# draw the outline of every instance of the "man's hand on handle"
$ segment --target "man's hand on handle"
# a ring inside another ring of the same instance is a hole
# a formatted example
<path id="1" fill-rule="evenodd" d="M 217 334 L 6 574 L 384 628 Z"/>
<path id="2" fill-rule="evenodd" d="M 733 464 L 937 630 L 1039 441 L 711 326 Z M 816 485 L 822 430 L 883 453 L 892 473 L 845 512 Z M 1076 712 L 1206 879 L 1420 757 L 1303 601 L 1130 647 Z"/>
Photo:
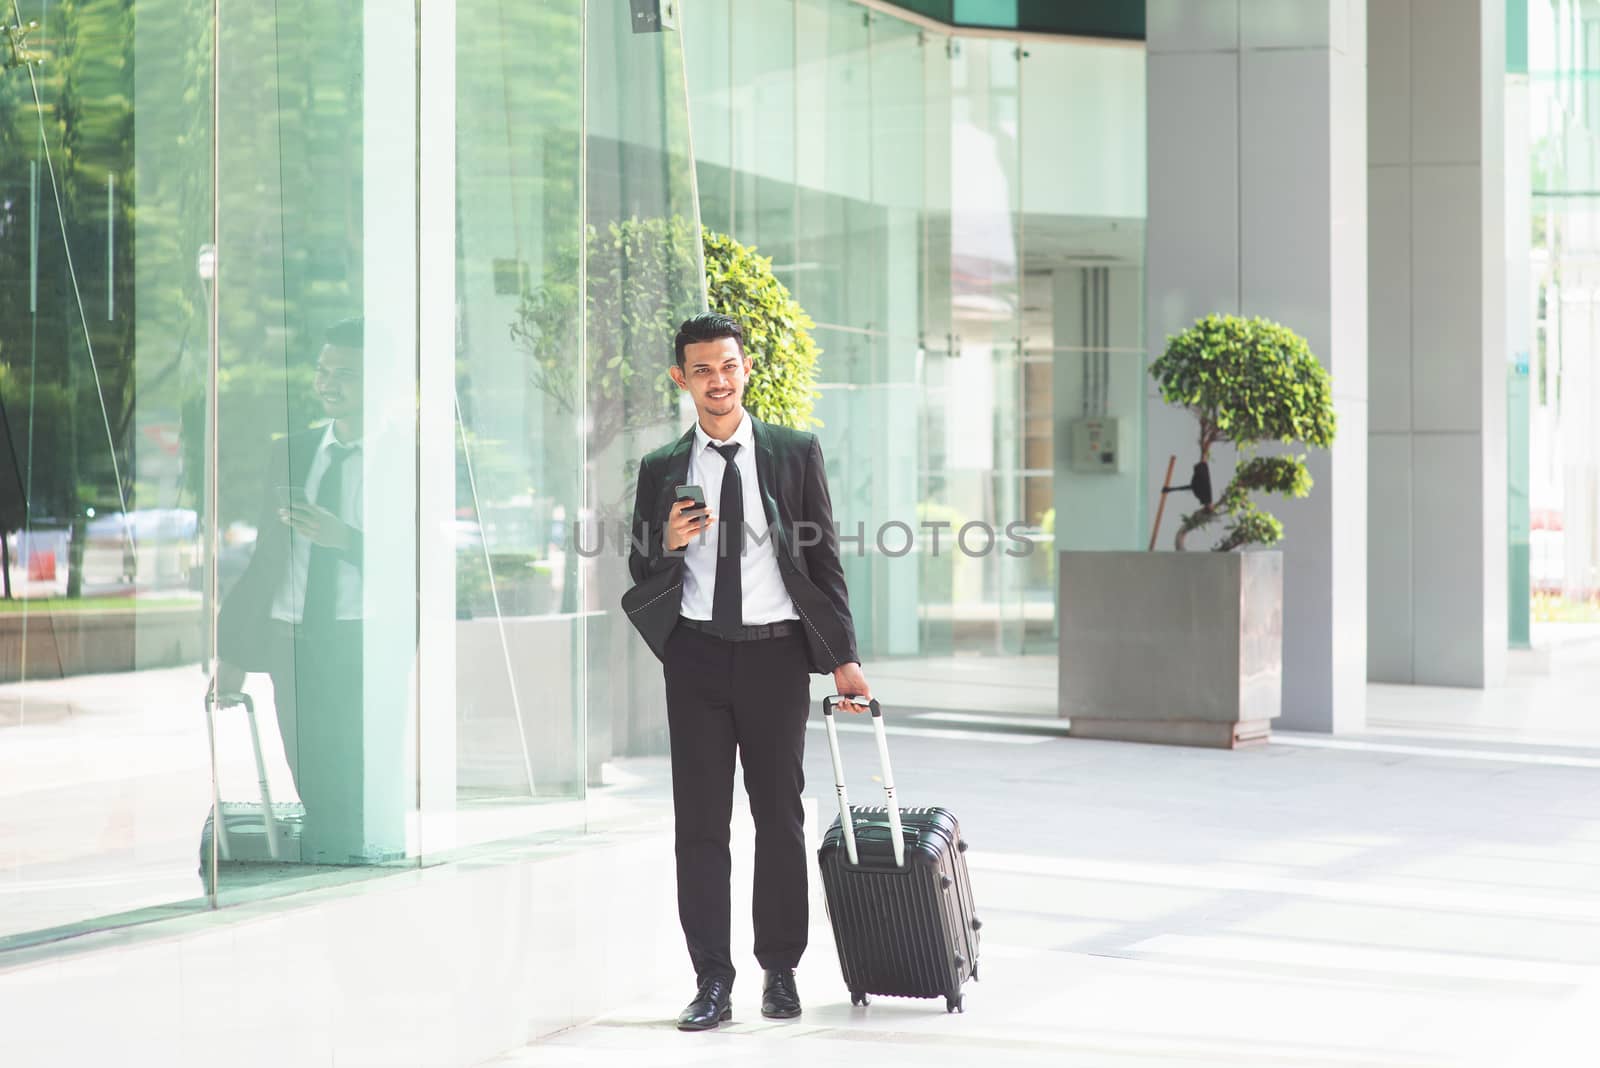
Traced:
<path id="1" fill-rule="evenodd" d="M 869 710 L 870 690 L 859 663 L 841 664 L 833 673 L 835 692 L 842 696 L 853 696 L 862 698 L 860 702 L 841 700 L 835 707 L 842 710 L 858 714 Z"/>
<path id="2" fill-rule="evenodd" d="M 217 664 L 216 672 L 211 681 L 209 692 L 214 700 L 223 695 L 230 695 L 242 692 L 246 677 L 246 673 L 243 669 L 220 659 Z"/>

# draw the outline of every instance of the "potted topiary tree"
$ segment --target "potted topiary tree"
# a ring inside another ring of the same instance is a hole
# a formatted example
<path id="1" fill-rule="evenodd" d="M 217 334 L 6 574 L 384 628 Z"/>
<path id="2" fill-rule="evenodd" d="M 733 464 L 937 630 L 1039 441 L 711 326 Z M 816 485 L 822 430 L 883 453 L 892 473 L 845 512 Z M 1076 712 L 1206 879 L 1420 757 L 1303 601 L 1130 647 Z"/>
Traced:
<path id="1" fill-rule="evenodd" d="M 1275 546 L 1283 536 L 1282 522 L 1254 505 L 1252 493 L 1267 492 L 1305 498 L 1313 484 L 1303 456 L 1254 456 L 1255 447 L 1263 441 L 1298 442 L 1325 449 L 1332 444 L 1336 429 L 1330 377 L 1301 337 L 1279 324 L 1266 320 L 1211 315 L 1171 339 L 1165 352 L 1150 368 L 1167 403 L 1188 408 L 1199 422 L 1199 461 L 1208 478 L 1212 449 L 1224 441 L 1237 447 L 1242 460 L 1220 498 L 1201 497 L 1201 507 L 1182 518 L 1175 541 L 1177 550 L 1185 549 L 1188 535 L 1225 519 L 1227 532 L 1214 549 L 1227 552 L 1248 545 Z"/>
<path id="2" fill-rule="evenodd" d="M 1199 458 L 1189 485 L 1200 503 L 1179 522 L 1173 553 L 1063 553 L 1061 557 L 1061 705 L 1073 735 L 1226 747 L 1265 741 L 1281 708 L 1283 555 L 1269 549 L 1284 537 L 1281 521 L 1258 508 L 1252 496 L 1260 491 L 1304 498 L 1313 484 L 1302 454 L 1257 455 L 1261 442 L 1330 447 L 1337 429 L 1329 376 L 1303 339 L 1284 326 L 1264 319 L 1212 315 L 1169 339 L 1166 351 L 1149 367 L 1165 402 L 1191 410 L 1199 425 Z M 1210 493 L 1212 450 L 1226 442 L 1238 450 L 1239 462 L 1220 496 Z M 1220 523 L 1223 530 L 1211 553 L 1183 553 L 1191 536 Z"/>

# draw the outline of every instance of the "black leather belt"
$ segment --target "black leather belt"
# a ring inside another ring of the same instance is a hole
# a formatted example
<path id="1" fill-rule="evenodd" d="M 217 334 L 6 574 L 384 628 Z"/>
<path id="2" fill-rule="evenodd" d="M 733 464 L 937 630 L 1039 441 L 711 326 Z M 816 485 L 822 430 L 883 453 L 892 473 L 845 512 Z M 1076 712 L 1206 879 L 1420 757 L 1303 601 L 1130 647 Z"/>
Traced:
<path id="1" fill-rule="evenodd" d="M 788 637 L 800 633 L 798 622 L 793 620 L 779 621 L 768 624 L 742 626 L 729 633 L 719 629 L 710 621 L 698 620 L 680 616 L 678 623 L 689 629 L 703 632 L 730 641 L 750 641 Z"/>

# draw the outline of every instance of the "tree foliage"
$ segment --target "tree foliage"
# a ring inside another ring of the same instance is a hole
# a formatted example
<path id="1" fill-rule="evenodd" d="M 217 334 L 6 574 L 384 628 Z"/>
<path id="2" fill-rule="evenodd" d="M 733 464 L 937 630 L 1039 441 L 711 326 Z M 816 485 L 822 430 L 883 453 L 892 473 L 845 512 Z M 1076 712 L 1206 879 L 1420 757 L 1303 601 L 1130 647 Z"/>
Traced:
<path id="1" fill-rule="evenodd" d="M 821 423 L 814 415 L 816 368 L 820 351 L 810 333 L 815 323 L 772 272 L 772 258 L 762 256 L 728 236 L 705 231 L 704 247 L 708 305 L 712 310 L 735 317 L 745 326 L 747 350 L 755 361 L 745 395 L 745 406 L 763 421 L 795 429 L 809 429 Z"/>
<path id="2" fill-rule="evenodd" d="M 549 273 L 557 279 L 524 293 L 510 334 L 528 356 L 533 384 L 569 413 L 586 410 L 589 417 L 589 449 L 598 454 L 622 432 L 667 422 L 676 408 L 676 387 L 666 372 L 673 359 L 673 340 L 680 322 L 699 310 L 701 256 L 697 256 L 689 221 L 677 218 L 632 218 L 611 224 L 605 231 L 589 228 L 587 252 L 587 350 L 580 377 L 578 350 L 579 269 L 576 248 L 566 252 Z M 747 351 L 754 361 L 745 404 L 759 419 L 801 429 L 818 424 L 813 414 L 818 349 L 809 331 L 815 324 L 772 273 L 770 260 L 727 236 L 704 229 L 701 244 L 705 291 L 709 308 L 738 318 L 745 328 Z"/>
<path id="3" fill-rule="evenodd" d="M 126 0 L 64 0 L 43 10 L 43 25 L 29 37 L 38 63 L 0 71 L 0 398 L 8 440 L 0 445 L 0 462 L 11 468 L 0 480 L 0 537 L 33 522 L 70 523 L 82 518 L 86 507 L 112 509 L 133 496 L 135 300 L 132 231 L 135 184 L 133 105 L 133 13 Z M 106 235 L 114 233 L 108 274 Z"/>
<path id="4" fill-rule="evenodd" d="M 564 413 L 588 413 L 589 450 L 599 454 L 621 433 L 668 421 L 673 410 L 670 381 L 665 374 L 666 360 L 678 323 L 698 309 L 701 290 L 690 222 L 680 217 L 615 221 L 603 231 L 588 227 L 586 262 L 581 273 L 577 248 L 563 249 L 547 272 L 553 280 L 524 293 L 510 331 L 513 339 L 529 356 L 529 374 L 534 386 L 551 397 Z M 586 321 L 586 361 L 579 362 L 580 332 Z M 587 320 L 580 314 L 581 288 L 587 279 Z"/>
<path id="5" fill-rule="evenodd" d="M 1248 544 L 1273 545 L 1282 539 L 1282 522 L 1256 507 L 1251 494 L 1269 492 L 1291 497 L 1307 497 L 1313 482 L 1302 456 L 1255 456 L 1255 447 L 1262 442 L 1299 443 L 1326 449 L 1333 441 L 1337 428 L 1329 375 L 1300 336 L 1280 324 L 1263 319 L 1211 315 L 1170 339 L 1165 353 L 1149 368 L 1166 402 L 1189 409 L 1199 421 L 1200 460 L 1210 462 L 1212 448 L 1220 442 L 1234 443 L 1243 458 L 1229 484 L 1213 503 L 1183 517 L 1175 544 L 1181 550 L 1188 535 L 1221 520 L 1226 522 L 1224 537 L 1214 548 L 1228 552 Z"/>

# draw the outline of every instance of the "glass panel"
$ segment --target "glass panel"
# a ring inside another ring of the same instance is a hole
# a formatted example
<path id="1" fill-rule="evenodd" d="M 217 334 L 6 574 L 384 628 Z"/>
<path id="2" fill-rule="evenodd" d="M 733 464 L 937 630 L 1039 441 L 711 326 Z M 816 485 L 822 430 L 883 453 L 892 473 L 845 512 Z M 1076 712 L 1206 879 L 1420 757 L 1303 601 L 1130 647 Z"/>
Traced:
<path id="1" fill-rule="evenodd" d="M 1007 40 L 954 38 L 951 57 L 950 234 L 952 349 L 945 366 L 944 412 L 946 503 L 965 523 L 978 522 L 998 531 L 1017 518 L 1019 509 L 1018 358 L 1021 321 L 1021 257 L 1019 169 L 1019 48 Z M 958 648 L 999 653 L 1021 652 L 1023 605 L 1014 570 L 991 553 L 959 560 L 951 607 L 952 636 Z"/>
<path id="2" fill-rule="evenodd" d="M 580 823 L 585 761 L 578 648 L 579 562 L 570 534 L 581 512 L 581 311 L 579 307 L 583 0 L 517 6 L 497 0 L 459 0 L 456 12 L 456 354 L 455 473 L 456 587 L 454 723 L 456 823 L 439 845 L 467 845 L 537 828 Z"/>
<path id="3" fill-rule="evenodd" d="M 1024 353 L 1021 520 L 1038 547 L 1022 564 L 1020 583 L 1028 648 L 1053 652 L 1054 612 L 1048 633 L 1034 619 L 1040 604 L 1055 605 L 1055 553 L 1062 549 L 1131 549 L 1143 546 L 1142 425 L 1144 382 L 1142 266 L 1145 204 L 1144 59 L 1142 50 L 1094 44 L 1029 40 L 1022 66 L 1022 193 L 1025 258 L 1022 322 Z"/>
<path id="4" fill-rule="evenodd" d="M 1114 45 L 1029 39 L 1022 65 L 1022 204 L 1030 219 L 1029 247 L 1034 246 L 1033 216 L 1045 215 L 1062 219 L 1140 220 L 1146 212 L 1146 146 L 1143 134 L 1146 106 L 1145 55 L 1143 49 Z M 1141 255 L 1143 246 L 1130 244 L 1118 252 Z"/>
<path id="5" fill-rule="evenodd" d="M 798 276 L 796 228 L 796 44 L 794 3 L 790 0 L 740 0 L 731 24 L 732 58 L 732 153 L 735 178 L 732 236 L 773 258 L 774 271 L 780 281 L 793 288 Z"/>
<path id="6" fill-rule="evenodd" d="M 232 3 L 222 10 L 218 275 L 220 374 L 217 511 L 227 548 L 219 562 L 224 592 L 217 623 L 223 692 L 242 671 L 255 708 L 222 707 L 217 714 L 217 771 L 222 808 L 215 834 L 221 895 L 226 901 L 280 889 L 271 885 L 394 863 L 414 855 L 416 753 L 413 693 L 417 649 L 415 128 L 416 27 L 410 10 L 309 4 L 297 10 Z"/>
<path id="7" fill-rule="evenodd" d="M 692 127 L 701 215 L 706 226 L 721 233 L 732 233 L 734 192 L 733 157 L 734 118 L 739 84 L 733 80 L 733 20 L 734 0 L 697 0 L 689 11 L 682 14 L 685 59 L 693 121 Z M 763 121 L 793 124 L 792 108 L 788 116 L 763 115 Z M 792 63 L 786 63 L 776 74 L 792 80 Z M 792 16 L 785 3 L 783 13 L 784 23 L 792 25 Z"/>
<path id="8" fill-rule="evenodd" d="M 886 326 L 883 310 L 882 213 L 874 204 L 870 107 L 863 106 L 870 93 L 870 15 L 857 6 L 824 0 L 800 0 L 797 4 L 797 98 L 808 103 L 799 115 L 798 140 L 806 149 L 797 160 L 800 271 L 795 278 L 795 295 L 817 322 L 880 331 Z"/>
<path id="9" fill-rule="evenodd" d="M 871 83 L 870 102 L 872 187 L 881 227 L 881 304 L 873 319 L 888 335 L 915 339 L 922 329 L 926 272 L 924 264 L 924 225 L 928 186 L 927 165 L 929 110 L 924 98 L 924 63 L 929 52 L 944 52 L 941 40 L 896 19 L 879 16 L 872 21 Z M 890 374 L 898 377 L 914 373 L 913 363 L 905 358 L 913 351 L 903 346 L 896 350 L 900 358 L 891 361 Z"/>
<path id="10" fill-rule="evenodd" d="M 0 946 L 205 905 L 209 886 L 223 903 L 416 863 L 422 839 L 416 784 L 447 782 L 449 832 L 429 840 L 432 849 L 583 819 L 581 800 L 615 758 L 665 749 L 659 668 L 614 607 L 628 580 L 620 553 L 587 559 L 580 550 L 626 509 L 636 457 L 678 430 L 677 403 L 662 385 L 672 326 L 705 303 L 682 57 L 677 33 L 633 35 L 624 5 L 463 0 L 430 58 L 412 5 L 226 4 L 218 25 L 202 0 L 47 7 L 37 99 L 23 69 L 0 74 L 0 274 L 25 284 L 0 287 L 0 579 L 0 779 L 5 785 Z M 451 666 L 429 730 L 448 756 L 442 777 L 418 737 L 419 656 Z M 204 699 L 211 622 L 218 630 L 214 767 Z M 435 160 L 418 150 L 443 98 L 454 150 Z M 421 530 L 455 543 L 455 560 L 440 569 L 420 552 Z M 442 173 L 451 195 L 424 225 L 416 205 Z M 456 299 L 439 299 L 419 270 L 453 272 Z M 454 648 L 422 650 L 444 605 Z M 442 62 L 453 90 L 435 98 L 426 79 Z M 221 85 L 212 86 L 211 41 L 221 25 Z M 443 321 L 455 345 L 420 346 L 418 326 L 436 340 Z M 454 255 L 418 262 L 444 232 Z M 640 371 L 623 383 L 606 374 L 620 363 Z"/>
<path id="11" fill-rule="evenodd" d="M 1512 414 L 1511 427 L 1526 426 L 1527 566 L 1533 604 L 1528 636 L 1536 644 L 1561 641 L 1562 625 L 1600 623 L 1600 429 L 1600 397 L 1597 393 L 1597 301 L 1594 281 L 1600 238 L 1600 13 L 1593 4 L 1536 0 L 1529 8 L 1529 99 L 1533 217 L 1530 225 L 1534 345 L 1525 389 L 1508 389 L 1508 399 L 1525 397 L 1523 410 Z"/>
<path id="12" fill-rule="evenodd" d="M 177 3 L 132 19 L 124 5 L 23 4 L 23 17 L 44 23 L 27 41 L 43 63 L 0 70 L 0 299 L 0 748 L 0 885 L 0 948 L 202 906 L 198 832 L 210 802 L 211 773 L 201 706 L 204 620 L 197 554 L 206 354 L 205 297 L 195 264 L 212 216 L 209 20 Z"/>
<path id="13" fill-rule="evenodd" d="M 918 514 L 916 499 L 920 388 L 915 376 L 916 340 L 892 339 L 821 326 L 815 332 L 827 371 L 815 412 L 823 424 L 817 431 L 826 458 L 835 517 L 841 531 L 841 556 L 848 583 L 860 654 L 868 658 L 915 654 L 918 649 Z"/>
<path id="14" fill-rule="evenodd" d="M 595 2 L 588 5 L 586 220 L 598 239 L 590 243 L 586 281 L 587 311 L 580 395 L 585 403 L 578 519 L 585 530 L 584 545 L 605 545 L 605 550 L 578 560 L 580 639 L 576 662 L 587 686 L 587 775 L 592 786 L 618 781 L 613 765 L 625 757 L 666 753 L 665 699 L 660 665 L 617 605 L 632 581 L 627 571 L 625 529 L 633 507 L 637 463 L 646 452 L 675 438 L 686 425 L 667 371 L 677 324 L 705 307 L 705 285 L 692 161 L 687 157 L 688 110 L 681 40 L 677 33 L 633 34 L 626 5 Z"/>
<path id="15" fill-rule="evenodd" d="M 929 352 L 947 353 L 955 346 L 952 313 L 952 235 L 953 171 L 951 165 L 953 137 L 953 70 L 957 43 L 949 37 L 932 37 L 923 49 L 923 177 L 922 198 L 925 215 L 923 243 L 923 342 Z"/>

